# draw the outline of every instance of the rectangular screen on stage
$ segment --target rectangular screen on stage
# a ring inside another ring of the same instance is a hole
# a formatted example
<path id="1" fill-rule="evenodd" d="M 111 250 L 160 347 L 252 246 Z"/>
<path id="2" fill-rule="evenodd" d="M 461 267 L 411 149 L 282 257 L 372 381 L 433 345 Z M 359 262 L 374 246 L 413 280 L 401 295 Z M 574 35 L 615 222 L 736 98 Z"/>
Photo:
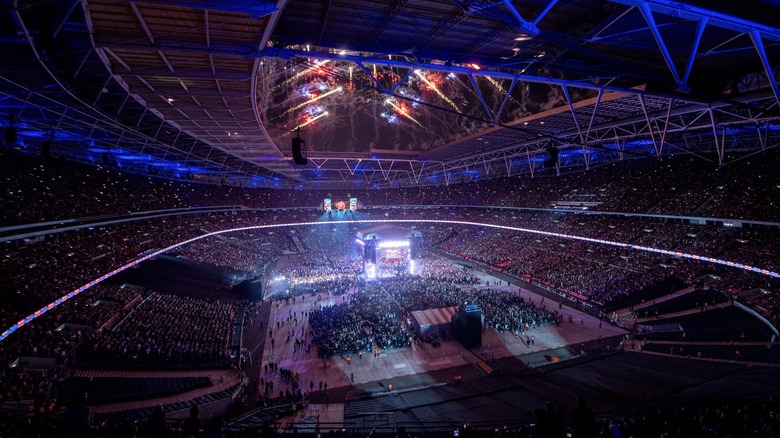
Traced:
<path id="1" fill-rule="evenodd" d="M 391 263 L 400 262 L 406 259 L 406 250 L 402 248 L 388 248 L 388 249 L 382 249 L 380 258 L 383 263 Z"/>
<path id="2" fill-rule="evenodd" d="M 357 198 L 349 198 L 349 209 L 352 210 L 357 210 Z"/>
<path id="3" fill-rule="evenodd" d="M 347 210 L 348 206 L 348 201 L 344 200 L 337 200 L 332 203 L 333 209 L 342 211 Z"/>
<path id="4" fill-rule="evenodd" d="M 331 211 L 332 207 L 332 202 L 331 198 L 325 198 L 323 202 L 323 207 L 324 211 Z"/>

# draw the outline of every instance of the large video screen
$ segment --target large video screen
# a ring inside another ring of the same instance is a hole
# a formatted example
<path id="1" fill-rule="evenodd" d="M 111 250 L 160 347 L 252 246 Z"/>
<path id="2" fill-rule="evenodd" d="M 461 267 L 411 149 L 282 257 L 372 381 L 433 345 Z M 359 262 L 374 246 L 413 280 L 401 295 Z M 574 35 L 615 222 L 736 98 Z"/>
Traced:
<path id="1" fill-rule="evenodd" d="M 358 203 L 357 198 L 339 198 L 335 199 L 331 198 L 325 198 L 323 202 L 323 210 L 326 211 L 338 210 L 336 211 L 357 210 L 358 208 Z"/>
<path id="2" fill-rule="evenodd" d="M 392 263 L 404 261 L 406 258 L 406 249 L 402 248 L 390 248 L 381 250 L 380 260 L 384 263 Z"/>

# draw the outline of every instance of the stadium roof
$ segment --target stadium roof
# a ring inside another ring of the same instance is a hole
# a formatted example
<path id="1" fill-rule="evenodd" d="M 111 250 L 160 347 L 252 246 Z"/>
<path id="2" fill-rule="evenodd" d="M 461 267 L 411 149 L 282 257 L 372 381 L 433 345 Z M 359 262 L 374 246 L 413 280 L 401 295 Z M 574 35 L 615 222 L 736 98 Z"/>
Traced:
<path id="1" fill-rule="evenodd" d="M 780 93 L 776 79 L 780 58 L 780 8 L 769 1 L 574 0 L 488 1 L 442 0 L 281 0 L 277 2 L 226 0 L 154 0 L 150 1 L 96 0 L 49 2 L 25 0 L 4 3 L 0 12 L 0 126 L 16 128 L 19 148 L 45 152 L 50 159 L 65 158 L 173 178 L 242 185 L 333 188 L 410 186 L 541 172 L 553 146 L 560 160 L 548 173 L 571 167 L 585 168 L 627 157 L 660 156 L 676 153 L 712 154 L 720 164 L 728 164 L 730 153 L 762 150 L 777 144 Z M 299 135 L 305 141 L 309 163 L 302 167 L 292 162 L 291 139 Z"/>

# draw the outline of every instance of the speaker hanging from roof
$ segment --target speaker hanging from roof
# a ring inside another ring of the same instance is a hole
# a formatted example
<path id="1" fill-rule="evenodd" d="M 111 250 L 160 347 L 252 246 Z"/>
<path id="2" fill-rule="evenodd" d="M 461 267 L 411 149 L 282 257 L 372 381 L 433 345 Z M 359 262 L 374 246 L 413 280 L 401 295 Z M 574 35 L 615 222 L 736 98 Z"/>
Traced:
<path id="1" fill-rule="evenodd" d="M 545 168 L 550 168 L 555 167 L 558 163 L 559 158 L 558 155 L 558 149 L 554 146 L 549 146 L 547 150 L 548 155 L 544 163 Z"/>
<path id="2" fill-rule="evenodd" d="M 41 145 L 41 153 L 44 159 L 49 162 L 55 164 L 59 164 L 65 161 L 65 157 L 57 144 L 53 140 L 49 139 L 42 142 Z"/>
<path id="3" fill-rule="evenodd" d="M 5 129 L 4 133 L 5 143 L 8 145 L 15 145 L 18 139 L 17 133 L 17 129 L 14 125 L 14 118 L 13 114 L 9 114 L 9 126 Z"/>
<path id="4" fill-rule="evenodd" d="M 15 145 L 18 139 L 16 127 L 12 126 L 10 126 L 6 128 L 4 132 L 5 142 L 8 145 Z"/>
<path id="5" fill-rule="evenodd" d="M 300 138 L 300 128 L 298 128 L 296 132 L 297 132 L 297 137 L 292 139 L 292 150 L 293 160 L 296 165 L 305 165 L 309 162 L 306 156 L 305 145 L 305 141 Z"/>
<path id="6" fill-rule="evenodd" d="M 115 157 L 109 152 L 104 152 L 102 156 L 102 161 L 105 166 L 112 167 L 117 166 L 118 163 Z"/>

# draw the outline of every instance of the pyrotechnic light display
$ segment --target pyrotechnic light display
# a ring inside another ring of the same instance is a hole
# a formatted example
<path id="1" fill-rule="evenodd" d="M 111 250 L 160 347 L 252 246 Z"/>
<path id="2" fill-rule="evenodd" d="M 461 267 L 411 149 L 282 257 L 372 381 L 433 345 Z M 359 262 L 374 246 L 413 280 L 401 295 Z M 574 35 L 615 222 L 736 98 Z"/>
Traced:
<path id="1" fill-rule="evenodd" d="M 354 152 L 423 151 L 436 148 L 491 126 L 479 95 L 484 96 L 485 103 L 498 120 L 506 122 L 565 104 L 565 96 L 560 87 L 533 83 L 512 87 L 512 81 L 481 75 L 469 75 L 419 69 L 393 68 L 368 64 L 362 69 L 353 62 L 304 60 L 297 64 L 284 60 L 265 59 L 258 85 L 258 108 L 263 109 L 261 117 L 275 143 L 285 145 L 292 131 L 305 127 L 308 152 Z M 592 90 L 570 89 L 575 100 L 596 95 Z M 379 84 L 387 90 L 392 90 L 392 96 L 380 91 Z"/>

